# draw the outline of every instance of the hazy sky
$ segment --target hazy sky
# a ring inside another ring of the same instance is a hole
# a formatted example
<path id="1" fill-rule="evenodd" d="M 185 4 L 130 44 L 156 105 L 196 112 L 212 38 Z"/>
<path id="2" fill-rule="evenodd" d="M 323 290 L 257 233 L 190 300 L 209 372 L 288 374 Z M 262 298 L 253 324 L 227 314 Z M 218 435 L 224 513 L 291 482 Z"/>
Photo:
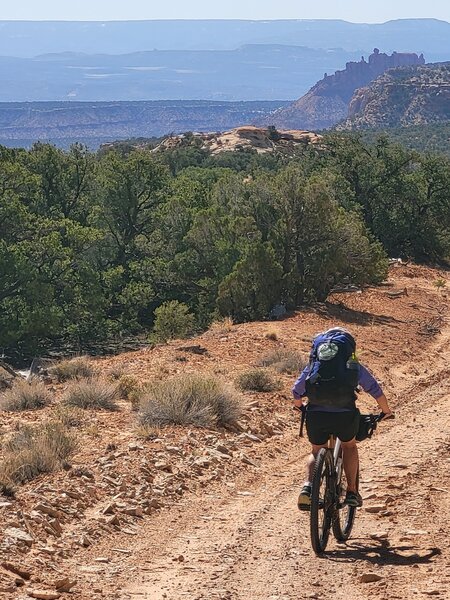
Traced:
<path id="1" fill-rule="evenodd" d="M 355 22 L 381 22 L 391 19 L 421 17 L 436 18 L 450 21 L 450 0 L 374 0 L 367 2 L 359 0 L 185 0 L 20 0 L 13 2 L 1 0 L 0 13 L 0 20 L 90 20 L 179 19 L 221 18 L 230 19 L 281 19 L 285 18 L 302 19 L 324 18 L 333 19 L 339 18 Z"/>

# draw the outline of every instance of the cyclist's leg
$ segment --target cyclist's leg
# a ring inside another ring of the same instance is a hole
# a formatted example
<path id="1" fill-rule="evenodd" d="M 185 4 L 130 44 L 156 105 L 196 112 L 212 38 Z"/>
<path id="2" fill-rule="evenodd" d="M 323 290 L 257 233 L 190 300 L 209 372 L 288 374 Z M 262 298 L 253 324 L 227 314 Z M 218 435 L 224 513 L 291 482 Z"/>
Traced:
<path id="1" fill-rule="evenodd" d="M 327 430 L 323 426 L 322 413 L 313 412 L 307 412 L 306 421 L 306 427 L 309 440 L 311 444 L 311 453 L 307 459 L 306 472 L 306 478 L 298 498 L 298 506 L 300 510 L 309 510 L 315 461 L 319 451 L 327 446 L 329 434 Z"/>
<path id="2" fill-rule="evenodd" d="M 355 438 L 359 425 L 360 414 L 358 410 L 354 410 L 336 416 L 336 428 L 335 432 L 340 439 L 342 444 L 343 454 L 343 465 L 347 483 L 347 493 L 345 503 L 351 506 L 362 506 L 362 500 L 358 492 L 358 482 L 359 460 L 358 451 Z"/>
<path id="3" fill-rule="evenodd" d="M 359 467 L 359 459 L 358 450 L 355 437 L 351 440 L 346 442 L 342 441 L 343 455 L 343 465 L 347 483 L 347 491 L 350 492 L 357 493 L 358 490 L 357 479 Z"/>
<path id="4" fill-rule="evenodd" d="M 331 433 L 327 420 L 328 414 L 321 411 L 308 411 L 306 417 L 306 427 L 308 438 L 312 446 L 311 453 L 308 458 L 307 463 L 307 481 L 311 483 L 313 475 L 315 460 L 320 450 L 327 446 L 328 440 Z"/>

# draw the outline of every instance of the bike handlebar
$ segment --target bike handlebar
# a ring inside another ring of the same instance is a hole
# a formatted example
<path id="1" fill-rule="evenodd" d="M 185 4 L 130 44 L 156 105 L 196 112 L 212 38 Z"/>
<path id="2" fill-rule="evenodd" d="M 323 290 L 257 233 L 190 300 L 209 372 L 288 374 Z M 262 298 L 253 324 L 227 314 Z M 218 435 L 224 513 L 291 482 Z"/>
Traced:
<path id="1" fill-rule="evenodd" d="M 373 419 L 377 422 L 381 422 L 383 420 L 395 419 L 395 415 L 392 413 L 389 414 L 382 412 L 377 415 L 370 415 L 370 416 L 375 418 Z"/>

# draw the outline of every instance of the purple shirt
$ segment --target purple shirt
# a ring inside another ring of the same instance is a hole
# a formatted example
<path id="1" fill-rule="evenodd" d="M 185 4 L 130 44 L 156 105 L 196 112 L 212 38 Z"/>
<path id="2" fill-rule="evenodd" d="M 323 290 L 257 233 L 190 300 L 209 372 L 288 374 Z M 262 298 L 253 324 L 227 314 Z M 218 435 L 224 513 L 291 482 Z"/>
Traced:
<path id="1" fill-rule="evenodd" d="M 383 393 L 381 386 L 367 368 L 360 363 L 359 366 L 359 384 L 365 392 L 369 393 L 374 399 L 378 399 Z M 300 374 L 293 387 L 292 392 L 295 399 L 300 399 L 306 396 L 306 387 L 305 389 L 306 379 L 310 368 L 308 364 Z M 326 412 L 342 412 L 352 409 L 308 405 L 308 410 L 314 410 Z"/>

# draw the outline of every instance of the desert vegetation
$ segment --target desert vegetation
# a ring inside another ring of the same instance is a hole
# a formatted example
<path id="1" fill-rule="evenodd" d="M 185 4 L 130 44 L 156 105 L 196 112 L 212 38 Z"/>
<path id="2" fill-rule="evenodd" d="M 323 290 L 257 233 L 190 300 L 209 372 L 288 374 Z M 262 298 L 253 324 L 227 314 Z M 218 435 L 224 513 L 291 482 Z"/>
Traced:
<path id="1" fill-rule="evenodd" d="M 164 380 L 154 382 L 148 386 L 140 403 L 139 416 L 140 421 L 143 426 L 188 425 L 211 428 L 229 425 L 238 419 L 241 414 L 241 402 L 239 397 L 233 389 L 216 377 L 199 374 L 183 374 Z"/>
<path id="2" fill-rule="evenodd" d="M 91 377 L 94 373 L 93 366 L 87 357 L 74 357 L 76 358 L 63 360 L 50 368 L 50 373 L 56 377 L 59 382 L 63 382 L 74 379 L 86 378 Z"/>
<path id="3" fill-rule="evenodd" d="M 77 407 L 84 409 L 101 409 L 113 411 L 117 409 L 117 401 L 120 395 L 118 385 L 110 382 L 101 377 L 80 380 L 73 383 L 66 392 L 63 398 L 63 403 L 68 406 Z"/>
<path id="4" fill-rule="evenodd" d="M 48 473 L 60 469 L 76 448 L 76 439 L 73 433 L 60 420 L 51 420 L 35 426 L 22 425 L 8 438 L 2 444 L 2 457 L 0 461 L 0 491 L 7 495 L 13 494 L 16 485 L 24 483 L 36 477 L 42 473 Z"/>
<path id="5" fill-rule="evenodd" d="M 242 391 L 271 392 L 281 388 L 280 383 L 265 369 L 258 368 L 256 369 L 251 369 L 240 374 L 237 379 L 237 385 Z"/>
<path id="6" fill-rule="evenodd" d="M 450 180 L 450 163 L 447 157 L 423 155 L 382 138 L 369 145 L 357 136 L 327 135 L 321 145 L 301 147 L 289 154 L 258 155 L 250 149 L 213 156 L 192 145 L 154 154 L 145 149 L 110 148 L 96 154 L 77 144 L 68 153 L 45 144 L 35 144 L 31 150 L 0 148 L 0 347 L 35 353 L 59 344 L 79 352 L 103 343 L 138 335 L 160 342 L 207 329 L 212 322 L 227 318 L 237 322 L 266 318 L 275 305 L 282 304 L 289 310 L 308 303 L 325 300 L 335 285 L 343 282 L 361 285 L 380 283 L 387 274 L 387 256 L 403 256 L 426 261 L 446 260 L 450 254 L 450 215 L 447 197 Z M 90 365 L 82 358 L 57 365 L 53 371 L 60 382 L 92 375 Z"/>
<path id="7" fill-rule="evenodd" d="M 30 382 L 22 380 L 15 382 L 11 388 L 6 390 L 0 397 L 0 409 L 5 411 L 16 412 L 43 408 L 51 402 L 51 395 L 45 385 L 40 380 L 32 379 Z"/>
<path id="8" fill-rule="evenodd" d="M 277 348 L 262 356 L 257 363 L 258 366 L 263 367 L 270 367 L 280 373 L 289 374 L 296 374 L 305 367 L 307 363 L 307 359 L 298 352 L 287 348 Z"/>

